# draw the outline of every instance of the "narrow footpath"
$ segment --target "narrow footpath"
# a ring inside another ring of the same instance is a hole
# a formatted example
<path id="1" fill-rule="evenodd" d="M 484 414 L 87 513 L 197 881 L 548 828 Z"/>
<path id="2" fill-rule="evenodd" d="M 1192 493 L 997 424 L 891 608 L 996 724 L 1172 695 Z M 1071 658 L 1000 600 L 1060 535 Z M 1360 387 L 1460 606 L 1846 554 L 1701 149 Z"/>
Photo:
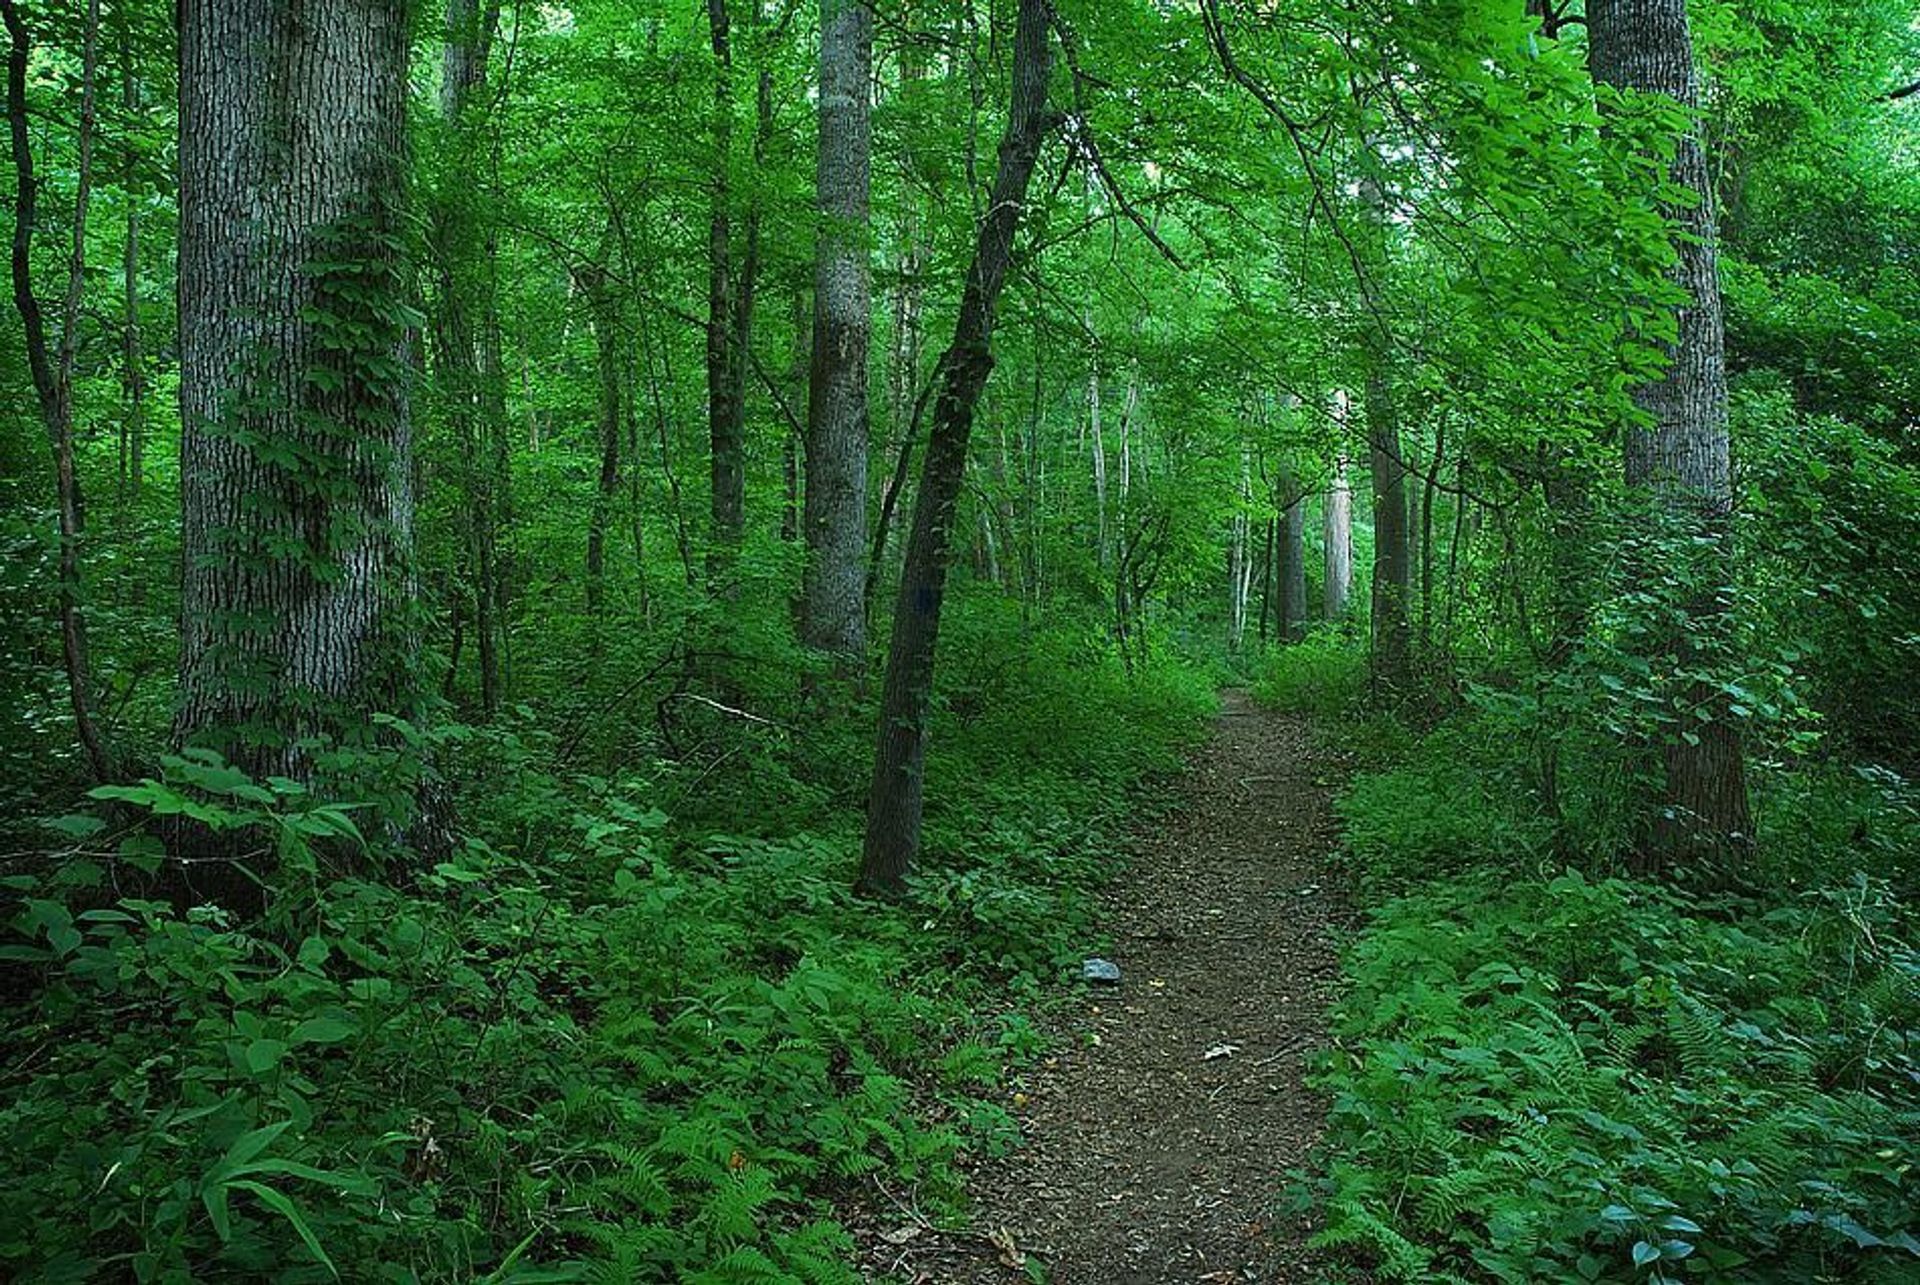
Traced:
<path id="1" fill-rule="evenodd" d="M 962 1285 L 1029 1280 L 1026 1261 L 1034 1259 L 1052 1285 L 1274 1284 L 1315 1280 L 1298 1218 L 1275 1218 L 1290 1167 L 1303 1163 L 1323 1128 L 1324 1105 L 1304 1083 L 1306 1063 L 1325 1042 L 1325 1011 L 1338 971 L 1329 931 L 1343 911 L 1328 861 L 1337 837 L 1329 806 L 1335 764 L 1317 755 L 1305 721 L 1260 709 L 1241 692 L 1229 692 L 1212 740 L 1180 781 L 1176 811 L 1143 826 L 1110 897 L 1106 921 L 1123 975 L 1118 987 L 1093 987 L 1069 1018 L 1057 1055 L 1022 1078 L 1017 1109 L 1027 1144 L 1005 1161 L 980 1166 L 972 1179 L 977 1235 L 903 1245 L 892 1263 L 873 1263 L 896 1280 Z"/>

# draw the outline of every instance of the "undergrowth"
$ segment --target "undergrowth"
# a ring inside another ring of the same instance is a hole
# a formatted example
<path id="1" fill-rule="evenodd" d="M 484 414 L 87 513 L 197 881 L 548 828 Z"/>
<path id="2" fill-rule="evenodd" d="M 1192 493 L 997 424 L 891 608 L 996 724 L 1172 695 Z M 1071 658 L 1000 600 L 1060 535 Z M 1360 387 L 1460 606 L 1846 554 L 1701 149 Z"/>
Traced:
<path id="1" fill-rule="evenodd" d="M 936 731 L 936 803 L 925 870 L 904 905 L 863 904 L 851 896 L 859 813 L 832 778 L 835 738 L 771 738 L 698 768 L 653 761 L 623 776 L 562 771 L 554 738 L 529 715 L 486 730 L 444 726 L 433 735 L 465 828 L 450 852 L 425 862 L 382 842 L 367 810 L 323 802 L 288 782 L 252 782 L 207 756 L 170 760 L 165 773 L 59 825 L 70 847 L 59 864 L 10 877 L 5 960 L 10 1041 L 0 1122 L 11 1178 L 0 1198 L 0 1274 L 18 1280 L 542 1281 L 853 1282 L 848 1239 L 833 1208 L 879 1178 L 938 1210 L 955 1208 L 958 1158 L 1007 1148 L 1016 1134 L 1000 1085 L 1009 1062 L 1033 1055 L 1032 1028 L 996 995 L 1037 992 L 1088 946 L 1090 892 L 1111 870 L 1130 785 L 1173 762 L 1211 704 L 1206 685 L 1172 667 L 1126 678 L 1112 659 L 1042 636 L 987 674 L 959 665 Z M 117 892 L 157 851 L 138 819 L 179 814 L 276 852 L 284 879 L 259 921 Z M 675 820 L 657 805 L 671 796 L 700 816 L 733 815 L 729 830 Z"/>
<path id="2" fill-rule="evenodd" d="M 1370 764 L 1340 800 L 1353 876 L 1373 909 L 1345 958 L 1347 982 L 1335 1013 L 1335 1043 L 1318 1074 L 1333 1103 L 1320 1183 L 1321 1246 L 1372 1280 L 1418 1282 L 1890 1282 L 1920 1279 L 1920 1227 L 1911 1193 L 1920 1152 L 1920 965 L 1914 909 L 1920 795 L 1888 771 L 1812 765 L 1768 770 L 1756 781 L 1763 844 L 1745 893 L 1705 896 L 1622 877 L 1607 828 L 1606 777 L 1583 763 L 1548 806 L 1526 736 L 1498 702 L 1478 701 L 1422 737 L 1353 736 Z M 1309 653 L 1302 670 L 1321 674 L 1338 662 Z M 1298 676 L 1264 685 L 1287 701 Z"/>

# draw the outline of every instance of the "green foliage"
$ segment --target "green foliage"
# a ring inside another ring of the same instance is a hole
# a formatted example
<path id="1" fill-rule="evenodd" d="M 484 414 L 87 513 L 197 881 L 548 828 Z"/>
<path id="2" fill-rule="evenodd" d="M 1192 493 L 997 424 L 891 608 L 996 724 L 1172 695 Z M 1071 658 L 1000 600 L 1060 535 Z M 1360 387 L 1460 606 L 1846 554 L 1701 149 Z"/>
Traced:
<path id="1" fill-rule="evenodd" d="M 1883 885 L 1863 879 L 1771 908 L 1702 905 L 1646 887 L 1567 874 L 1545 883 L 1461 879 L 1383 906 L 1348 961 L 1354 989 L 1339 1005 L 1339 1043 L 1321 1074 L 1334 1099 L 1326 1245 L 1351 1247 L 1390 1280 L 1551 1282 L 1679 1280 L 1763 1282 L 1910 1280 L 1920 1250 L 1906 1189 L 1919 1154 L 1911 1087 L 1920 1032 L 1920 956 L 1908 944 L 1912 917 Z"/>
<path id="2" fill-rule="evenodd" d="M 1359 882 L 1382 899 L 1346 957 L 1348 989 L 1336 1006 L 1336 1044 L 1318 1074 L 1333 1099 L 1320 1242 L 1392 1281 L 1891 1281 L 1911 1279 L 1920 1247 L 1908 1191 L 1919 1155 L 1912 1085 L 1920 1068 L 1920 968 L 1912 907 L 1920 817 L 1912 789 L 1889 772 L 1803 769 L 1763 775 L 1759 801 L 1761 895 L 1705 899 L 1670 888 L 1565 870 L 1521 746 L 1497 708 L 1464 713 L 1356 782 L 1339 804 Z"/>
<path id="3" fill-rule="evenodd" d="M 43 876 L 13 875 L 3 965 L 27 1000 L 4 1014 L 17 1042 L 0 1129 L 18 1178 L 0 1198 L 0 1263 L 11 1279 L 69 1280 L 110 1272 L 150 1281 L 214 1274 L 294 1280 L 853 1281 L 827 1197 L 877 1176 L 916 1189 L 931 1208 L 955 1208 L 961 1152 L 1003 1153 L 1017 1134 L 996 1096 L 1004 1066 L 1036 1056 L 1038 1036 L 1019 1013 L 976 1019 L 975 1000 L 1013 975 L 1050 981 L 1087 946 L 1090 888 L 1110 873 L 1127 788 L 1190 738 L 1210 696 L 1169 669 L 1129 685 L 1113 659 L 1090 656 L 1055 686 L 1042 665 L 998 675 L 996 696 L 1061 715 L 1041 762 L 1006 752 L 1001 714 L 978 730 L 950 717 L 944 770 L 972 773 L 935 816 L 938 858 L 906 905 L 880 908 L 851 898 L 854 847 L 843 828 L 765 837 L 686 830 L 650 802 L 666 781 L 554 776 L 548 739 L 511 728 L 442 730 L 440 757 L 470 829 L 448 855 L 394 883 L 336 874 L 368 841 L 355 814 L 290 782 L 251 782 L 206 752 L 171 760 L 160 779 L 95 792 L 117 810 L 63 819 L 68 858 Z M 120 871 L 152 866 L 158 850 L 136 822 L 181 817 L 277 851 L 282 874 L 264 922 L 122 895 Z M 1124 719 L 1134 734 L 1117 748 L 1103 730 Z"/>
<path id="4" fill-rule="evenodd" d="M 1332 722 L 1356 713 L 1367 690 L 1366 655 L 1332 629 L 1315 631 L 1299 644 L 1280 647 L 1268 653 L 1250 688 L 1255 698 L 1266 706 L 1293 713 L 1312 714 Z"/>

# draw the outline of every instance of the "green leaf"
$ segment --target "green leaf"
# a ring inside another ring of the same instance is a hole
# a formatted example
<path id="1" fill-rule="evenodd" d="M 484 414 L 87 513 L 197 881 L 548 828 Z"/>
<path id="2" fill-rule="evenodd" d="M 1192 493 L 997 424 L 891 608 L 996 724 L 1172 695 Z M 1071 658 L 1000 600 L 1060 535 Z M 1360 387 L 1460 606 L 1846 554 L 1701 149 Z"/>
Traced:
<path id="1" fill-rule="evenodd" d="M 222 1175 L 231 1173 L 260 1154 L 292 1124 L 291 1119 L 260 1127 L 243 1134 L 231 1145 L 214 1172 Z"/>
<path id="2" fill-rule="evenodd" d="M 301 1178 L 348 1193 L 366 1196 L 376 1195 L 379 1187 L 372 1179 L 359 1175 L 351 1175 L 322 1169 L 296 1161 L 279 1157 L 272 1157 L 235 1169 L 230 1177 L 254 1174 L 274 1174 Z"/>
<path id="3" fill-rule="evenodd" d="M 228 1205 L 227 1189 L 223 1183 L 212 1183 L 202 1188 L 201 1197 L 216 1232 L 224 1244 L 231 1237 L 231 1223 Z"/>
<path id="4" fill-rule="evenodd" d="M 302 941 L 297 954 L 297 960 L 300 965 L 311 970 L 318 971 L 325 963 L 331 952 L 331 947 L 324 937 L 309 936 Z"/>
<path id="5" fill-rule="evenodd" d="M 99 817 L 87 814 L 71 814 L 50 819 L 45 823 L 49 828 L 76 840 L 80 840 L 91 837 L 105 829 L 105 822 Z"/>
<path id="6" fill-rule="evenodd" d="M 307 1043 L 320 1044 L 338 1043 L 352 1037 L 358 1030 L 356 1025 L 341 1018 L 322 1016 L 308 1019 L 298 1024 L 290 1034 L 288 1042 L 292 1045 Z"/>
<path id="7" fill-rule="evenodd" d="M 266 1205 L 286 1218 L 306 1246 L 337 1280 L 339 1271 L 326 1253 L 298 1206 L 287 1196 L 273 1188 L 250 1180 L 238 1179 L 229 1184 L 233 1188 L 246 1190 L 254 1194 Z"/>
<path id="8" fill-rule="evenodd" d="M 284 1041 L 266 1038 L 256 1038 L 249 1043 L 246 1053 L 247 1068 L 257 1074 L 264 1074 L 279 1066 L 290 1046 Z"/>

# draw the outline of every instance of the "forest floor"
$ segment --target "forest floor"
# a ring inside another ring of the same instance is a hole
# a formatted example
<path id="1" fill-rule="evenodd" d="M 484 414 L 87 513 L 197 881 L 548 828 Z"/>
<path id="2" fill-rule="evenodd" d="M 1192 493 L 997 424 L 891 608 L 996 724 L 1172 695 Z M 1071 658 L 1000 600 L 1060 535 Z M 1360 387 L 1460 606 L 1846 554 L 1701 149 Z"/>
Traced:
<path id="1" fill-rule="evenodd" d="M 1331 932 L 1347 913 L 1329 858 L 1337 840 L 1329 804 L 1338 764 L 1303 719 L 1258 708 L 1243 692 L 1229 691 L 1213 736 L 1175 787 L 1177 808 L 1139 828 L 1128 869 L 1109 893 L 1105 920 L 1123 976 L 1119 986 L 1092 987 L 1059 1015 L 1054 1054 L 1018 1077 L 1014 1102 L 1025 1144 L 1004 1160 L 979 1163 L 970 1180 L 975 1222 L 967 1234 L 939 1232 L 916 1218 L 871 1240 L 865 1258 L 873 1277 L 933 1285 L 982 1285 L 1039 1278 L 1057 1285 L 1276 1284 L 1316 1280 L 1300 1218 L 1275 1219 L 1290 1168 L 1303 1163 L 1323 1130 L 1324 1105 L 1305 1084 L 1306 1064 L 1325 1041 L 1325 1011 L 1339 972 Z M 1045 1273 L 1028 1276 L 1030 1259 Z"/>

